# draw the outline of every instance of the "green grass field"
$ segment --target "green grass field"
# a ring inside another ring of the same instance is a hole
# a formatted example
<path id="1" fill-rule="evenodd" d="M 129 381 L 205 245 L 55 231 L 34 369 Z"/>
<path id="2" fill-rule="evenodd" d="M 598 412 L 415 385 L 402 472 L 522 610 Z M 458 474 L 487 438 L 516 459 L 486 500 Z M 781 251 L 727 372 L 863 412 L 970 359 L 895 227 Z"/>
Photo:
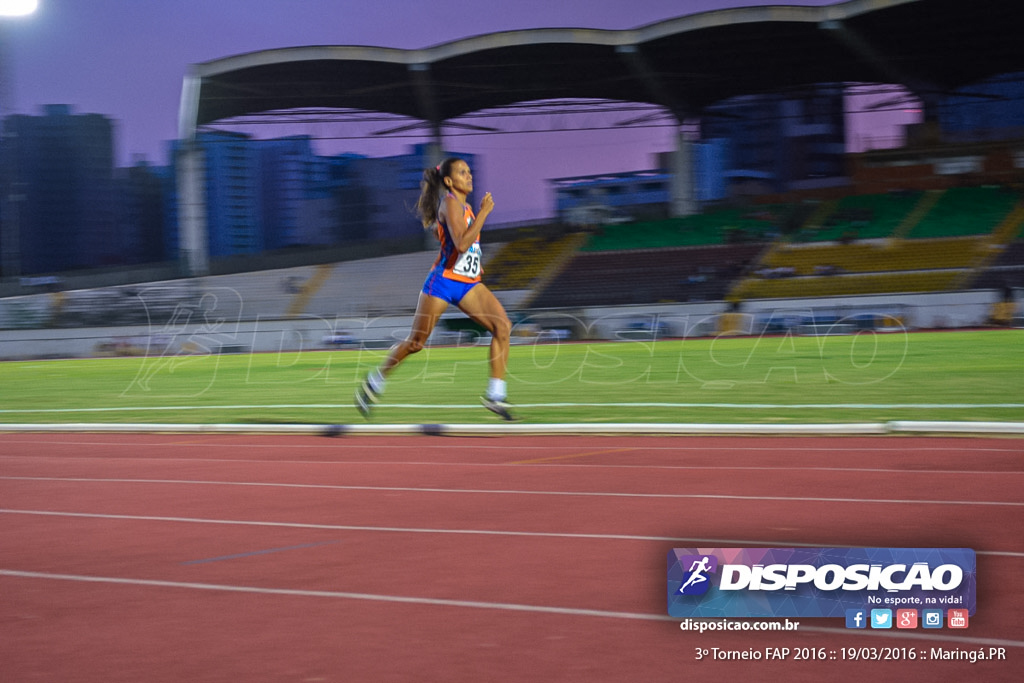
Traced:
<path id="1" fill-rule="evenodd" d="M 910 420 L 1024 421 L 1024 332 L 1014 329 L 966 332 L 861 334 L 857 336 L 734 338 L 615 343 L 591 342 L 512 347 L 509 368 L 509 396 L 525 421 L 536 423 L 573 422 L 802 423 Z M 150 423 L 362 423 L 350 400 L 358 380 L 383 356 L 381 351 L 342 350 L 281 354 L 94 359 L 0 363 L 0 423 L 146 422 Z M 409 359 L 393 376 L 374 421 L 384 423 L 477 423 L 497 421 L 478 404 L 487 376 L 486 347 L 429 349 Z"/>

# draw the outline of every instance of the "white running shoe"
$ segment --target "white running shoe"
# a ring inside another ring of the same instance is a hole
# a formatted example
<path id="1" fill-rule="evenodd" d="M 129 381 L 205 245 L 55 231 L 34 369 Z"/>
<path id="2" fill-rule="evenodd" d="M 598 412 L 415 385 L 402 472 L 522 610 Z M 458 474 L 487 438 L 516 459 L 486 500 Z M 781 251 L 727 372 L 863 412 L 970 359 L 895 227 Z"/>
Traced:
<path id="1" fill-rule="evenodd" d="M 372 406 L 379 402 L 379 393 L 375 390 L 367 377 L 356 390 L 354 398 L 354 402 L 357 409 L 365 419 L 369 419 Z"/>
<path id="2" fill-rule="evenodd" d="M 495 400 L 484 396 L 480 398 L 483 406 L 503 419 L 507 421 L 514 421 L 518 418 L 511 413 L 512 406 L 504 400 Z"/>

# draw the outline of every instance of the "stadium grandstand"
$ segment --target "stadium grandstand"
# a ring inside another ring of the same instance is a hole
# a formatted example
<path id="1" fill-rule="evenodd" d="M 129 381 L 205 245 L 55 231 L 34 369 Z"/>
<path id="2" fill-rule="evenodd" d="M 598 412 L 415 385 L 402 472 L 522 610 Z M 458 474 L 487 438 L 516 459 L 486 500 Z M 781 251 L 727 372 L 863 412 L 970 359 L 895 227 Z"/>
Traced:
<path id="1" fill-rule="evenodd" d="M 200 197 L 189 140 L 218 122 L 295 107 L 382 111 L 424 122 L 435 134 L 431 149 L 440 154 L 443 128 L 468 113 L 528 101 L 586 97 L 651 103 L 679 124 L 732 97 L 791 92 L 815 83 L 895 83 L 906 88 L 926 112 L 901 146 L 844 156 L 845 175 L 827 183 L 765 187 L 704 202 L 676 180 L 695 171 L 683 157 L 693 149 L 684 141 L 669 155 L 672 186 L 661 217 L 578 225 L 559 222 L 501 228 L 488 246 L 485 279 L 515 315 L 628 306 L 714 304 L 719 314 L 756 302 L 762 310 L 810 301 L 826 306 L 838 299 L 856 307 L 912 305 L 921 294 L 987 292 L 963 305 L 987 312 L 989 303 L 1011 302 L 1006 324 L 1018 322 L 1024 270 L 1024 136 L 986 129 L 981 140 L 947 139 L 940 126 L 942 98 L 997 75 L 1024 72 L 1024 53 L 991 47 L 1019 42 L 1008 33 L 1005 3 L 981 0 L 968 10 L 953 0 L 854 0 L 825 7 L 745 8 L 676 19 L 630 31 L 526 31 L 480 36 L 420 51 L 349 47 L 275 50 L 194 65 L 182 94 L 180 202 Z M 434 253 L 429 245 L 370 259 L 364 242 L 348 256 L 281 267 L 220 271 L 200 239 L 208 227 L 195 212 L 182 212 L 180 276 L 93 288 L 88 277 L 57 276 L 59 285 L 0 298 L 0 329 L 156 326 L 169 331 L 185 317 L 201 315 L 211 296 L 236 299 L 236 321 L 394 317 L 403 325 Z M 308 86 L 299 97 L 287 88 L 300 74 Z M 551 66 L 540 81 L 523 79 L 540 64 Z M 968 325 L 993 320 L 986 312 L 962 316 Z M 487 88 L 466 76 L 486 73 Z M 936 35 L 946 36 L 940 47 L 932 46 Z M 702 70 L 715 78 L 692 78 Z M 808 49 L 821 58 L 806 60 Z"/>

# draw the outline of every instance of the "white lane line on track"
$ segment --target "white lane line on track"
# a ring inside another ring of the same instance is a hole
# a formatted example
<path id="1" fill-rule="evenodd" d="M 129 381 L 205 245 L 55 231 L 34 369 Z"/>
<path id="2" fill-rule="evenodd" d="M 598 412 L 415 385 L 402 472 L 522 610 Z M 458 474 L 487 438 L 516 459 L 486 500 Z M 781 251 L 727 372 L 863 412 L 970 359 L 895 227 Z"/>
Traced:
<path id="1" fill-rule="evenodd" d="M 644 620 L 672 621 L 667 615 L 650 614 L 549 606 L 419 597 L 349 592 L 228 585 L 125 578 L 46 573 L 0 569 L 0 576 L 24 578 L 58 580 L 93 583 L 105 583 L 138 586 L 233 592 L 253 594 L 350 599 L 438 606 L 476 608 L 512 611 Z"/>
<path id="2" fill-rule="evenodd" d="M 721 494 L 635 493 L 622 492 L 473 489 L 456 489 L 429 487 L 400 487 L 317 484 L 159 479 L 93 478 L 57 477 L 0 476 L 0 480 L 82 483 L 98 483 L 253 487 L 350 491 L 460 494 L 483 495 L 508 495 L 664 499 L 734 500 L 770 502 L 813 502 L 871 504 L 949 505 L 1010 507 L 1024 507 L 1024 502 L 1006 501 L 993 501 L 905 499 L 834 498 L 794 496 L 748 496 Z"/>
<path id="3" fill-rule="evenodd" d="M 505 603 L 335 591 L 314 590 L 166 581 L 161 580 L 51 573 L 0 569 L 0 576 L 25 579 L 52 580 L 85 583 L 99 583 L 140 587 L 150 587 L 282 596 L 343 599 L 464 608 L 485 609 L 501 611 L 665 622 L 679 622 L 679 619 L 660 614 L 643 613 L 511 603 Z M 967 645 L 988 646 L 1024 647 L 1024 641 L 926 634 L 872 633 L 855 635 L 876 635 L 885 637 L 944 642 L 955 642 Z M 802 626 L 798 629 L 815 632 L 851 635 L 851 630 L 824 627 Z"/>
<path id="4" fill-rule="evenodd" d="M 438 534 L 571 539 L 685 543 L 701 547 L 833 547 L 819 544 L 795 543 L 786 541 L 719 539 L 613 534 L 524 531 L 473 529 L 455 529 L 365 526 L 248 520 L 226 520 L 199 518 L 51 511 L 8 509 L 0 509 L 1 514 L 131 521 L 243 526 L 385 533 Z M 998 551 L 976 551 L 976 554 L 1018 558 L 1024 556 L 1024 552 Z"/>
<path id="5" fill-rule="evenodd" d="M 278 439 L 289 438 L 272 435 L 260 442 L 247 443 L 238 441 L 223 442 L 218 440 L 226 435 L 210 434 L 173 435 L 166 441 L 141 442 L 136 440 L 118 441 L 75 441 L 64 439 L 26 439 L 19 435 L 0 433 L 0 442 L 36 445 L 44 444 L 141 448 L 139 447 L 180 448 L 180 438 L 202 439 L 204 448 L 261 449 L 283 449 L 378 450 L 393 451 L 397 448 L 394 443 L 384 444 L 367 443 L 366 439 L 378 440 L 382 437 L 367 437 L 363 440 L 350 443 L 318 436 L 304 437 L 320 443 L 283 443 Z M 971 447 L 970 443 L 979 438 L 922 436 L 901 438 L 925 439 L 957 442 L 955 446 L 934 445 L 881 448 L 829 446 L 813 447 L 792 446 L 786 442 L 818 437 L 795 436 L 791 437 L 769 437 L 783 444 L 770 447 L 742 445 L 715 446 L 653 445 L 649 441 L 664 441 L 664 437 L 646 437 L 647 441 L 640 442 L 644 451 L 692 451 L 779 452 L 867 453 L 948 452 L 959 453 L 1005 453 L 1024 454 L 1024 446 L 1013 448 Z M 418 437 L 409 435 L 400 437 L 404 446 L 416 439 L 416 448 L 422 450 L 439 449 L 444 451 L 461 450 L 538 450 L 542 451 L 577 450 L 579 445 L 516 445 L 510 448 L 505 440 L 500 444 L 451 442 L 438 443 L 436 437 Z M 734 437 L 718 435 L 684 437 L 703 441 L 728 439 L 761 440 L 765 438 L 740 435 Z M 849 438 L 883 440 L 893 440 L 893 436 L 832 437 L 833 443 Z M 634 445 L 643 437 L 593 437 L 587 435 L 580 438 L 623 439 Z M 570 442 L 572 437 L 559 436 L 543 437 L 529 436 L 525 439 L 547 438 Z M 246 435 L 227 435 L 235 439 Z M 493 437 L 481 437 L 487 441 L 493 441 Z M 461 437 L 465 442 L 474 437 Z M 996 437 L 978 437 L 991 439 Z"/>
<path id="6" fill-rule="evenodd" d="M 572 469 L 573 471 L 591 469 L 671 470 L 688 471 L 823 472 L 844 473 L 958 475 L 1024 475 L 1024 471 L 996 470 L 969 470 L 830 467 L 685 465 L 642 465 L 571 462 L 543 462 L 527 463 L 517 462 L 495 463 L 467 462 L 392 461 L 314 460 L 273 460 L 221 458 L 151 457 L 146 456 L 131 460 L 134 465 L 171 462 L 206 463 L 236 463 L 248 466 L 261 464 L 272 465 L 364 466 L 411 467 L 520 468 L 531 467 Z M 125 462 L 124 458 L 105 456 L 60 456 L 16 455 L 12 456 L 0 456 L 0 460 L 55 460 L 63 464 L 70 459 L 78 461 L 100 460 L 121 463 Z"/>

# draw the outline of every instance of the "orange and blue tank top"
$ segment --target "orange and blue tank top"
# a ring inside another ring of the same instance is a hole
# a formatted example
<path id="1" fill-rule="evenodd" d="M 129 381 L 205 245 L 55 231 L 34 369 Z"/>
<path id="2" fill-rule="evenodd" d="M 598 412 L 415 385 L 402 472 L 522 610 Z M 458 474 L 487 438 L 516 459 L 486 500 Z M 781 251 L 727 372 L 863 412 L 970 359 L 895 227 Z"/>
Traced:
<path id="1" fill-rule="evenodd" d="M 482 266 L 482 252 L 478 238 L 471 247 L 462 253 L 458 252 L 446 224 L 441 222 L 439 217 L 436 227 L 437 237 L 441 244 L 439 254 L 433 268 L 443 267 L 442 276 L 448 279 L 466 283 L 472 283 L 479 282 L 483 271 Z M 464 216 L 467 226 L 471 226 L 476 217 L 469 204 L 464 204 Z"/>

